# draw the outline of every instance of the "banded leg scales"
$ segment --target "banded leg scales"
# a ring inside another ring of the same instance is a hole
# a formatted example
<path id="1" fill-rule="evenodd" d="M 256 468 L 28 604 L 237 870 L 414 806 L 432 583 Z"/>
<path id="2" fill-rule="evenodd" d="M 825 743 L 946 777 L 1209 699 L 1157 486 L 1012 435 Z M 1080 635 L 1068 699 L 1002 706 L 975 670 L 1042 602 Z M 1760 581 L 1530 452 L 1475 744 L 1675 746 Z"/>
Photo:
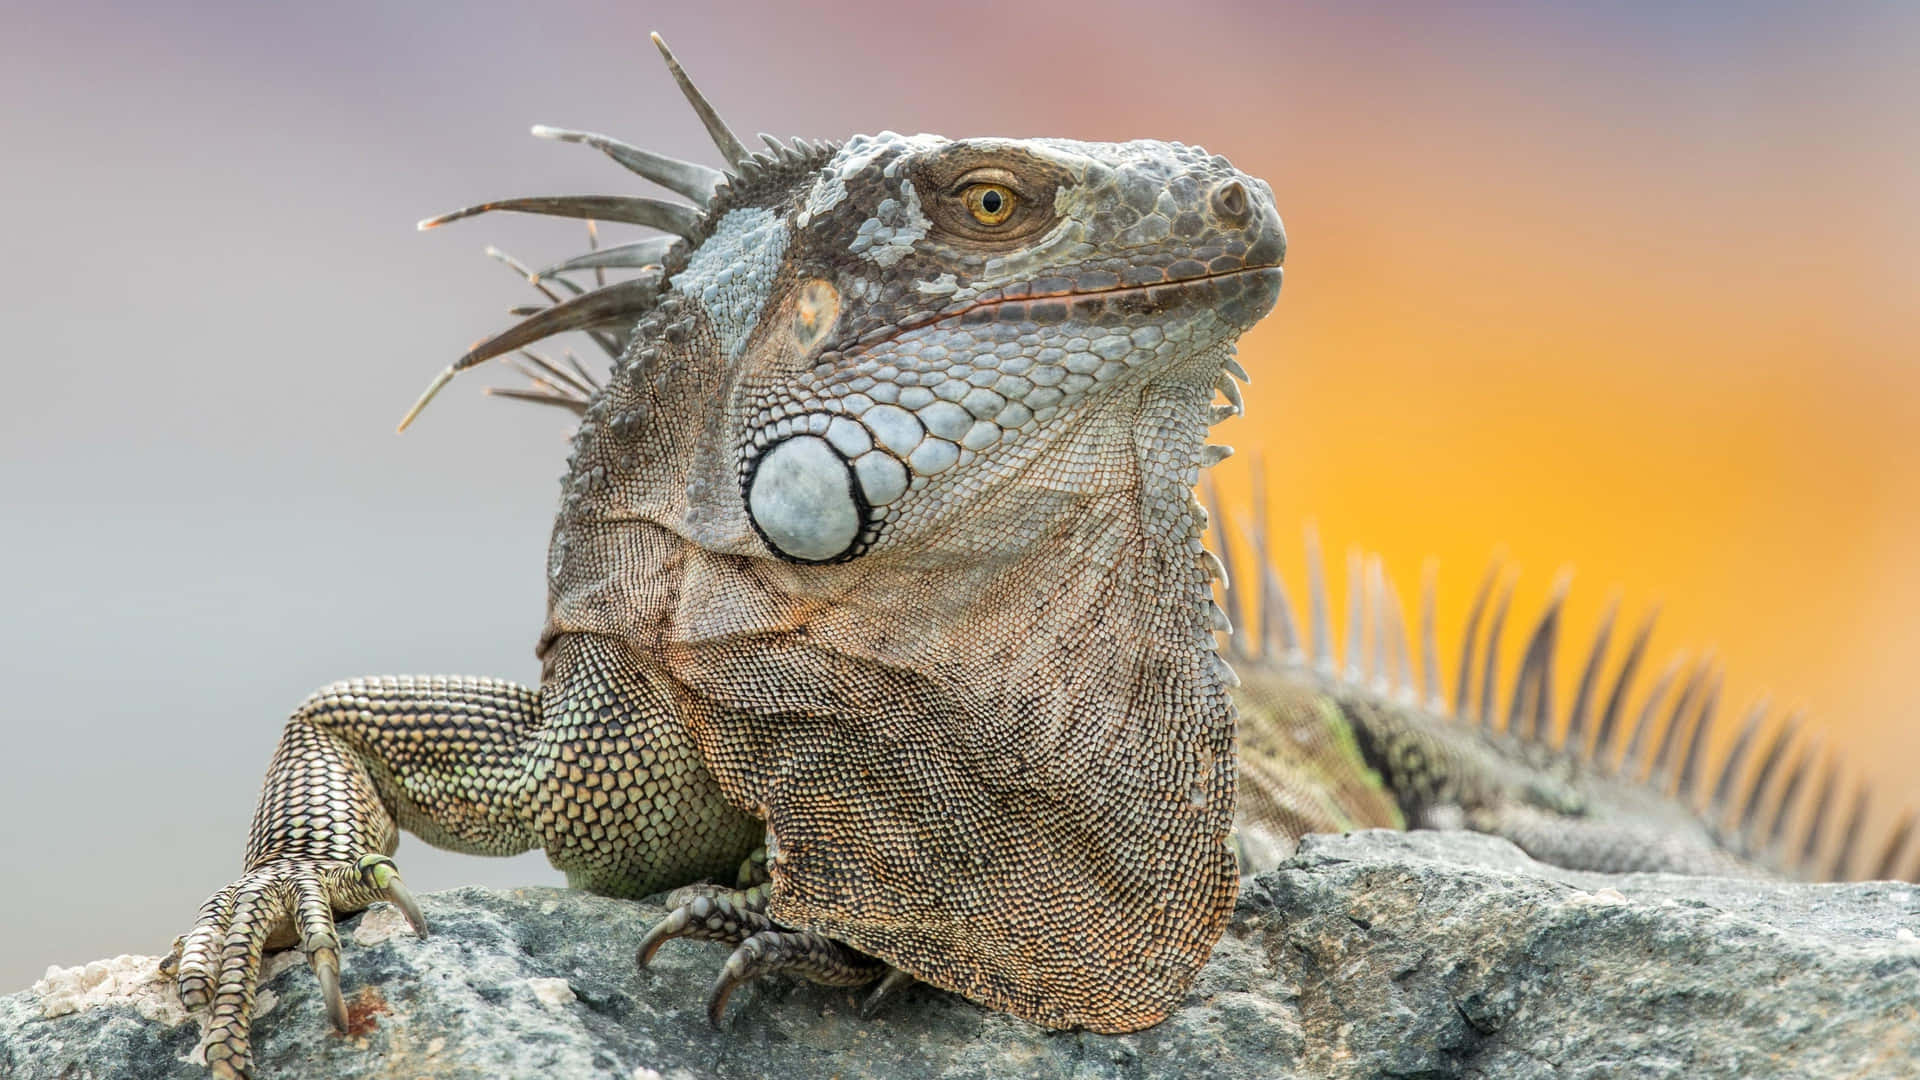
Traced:
<path id="1" fill-rule="evenodd" d="M 209 898 L 193 928 L 177 944 L 172 964 L 184 1004 L 210 1010 L 206 1057 L 215 1076 L 250 1075 L 250 1026 L 262 956 L 267 949 L 299 944 L 319 981 L 335 1026 L 345 1027 L 337 917 L 386 898 L 402 908 L 422 935 L 426 928 L 391 857 L 402 828 L 437 846 L 467 853 L 505 855 L 542 847 L 574 886 L 635 898 L 675 885 L 733 873 L 765 838 L 761 824 L 726 803 L 671 715 L 666 695 L 620 644 L 584 636 L 563 638 L 549 654 L 546 691 L 481 677 L 390 677 L 344 681 L 312 695 L 290 718 L 271 764 L 251 831 L 242 877 Z"/>

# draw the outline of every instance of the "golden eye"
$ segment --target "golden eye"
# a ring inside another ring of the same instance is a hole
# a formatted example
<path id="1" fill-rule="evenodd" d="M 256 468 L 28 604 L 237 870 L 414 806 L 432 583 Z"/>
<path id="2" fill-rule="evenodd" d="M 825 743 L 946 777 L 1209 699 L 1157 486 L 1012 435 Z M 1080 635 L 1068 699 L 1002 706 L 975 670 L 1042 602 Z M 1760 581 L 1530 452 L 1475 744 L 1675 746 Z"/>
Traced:
<path id="1" fill-rule="evenodd" d="M 962 191 L 962 201 L 976 221 L 986 226 L 997 226 L 1010 218 L 1019 198 L 1007 186 L 991 183 L 973 183 Z"/>

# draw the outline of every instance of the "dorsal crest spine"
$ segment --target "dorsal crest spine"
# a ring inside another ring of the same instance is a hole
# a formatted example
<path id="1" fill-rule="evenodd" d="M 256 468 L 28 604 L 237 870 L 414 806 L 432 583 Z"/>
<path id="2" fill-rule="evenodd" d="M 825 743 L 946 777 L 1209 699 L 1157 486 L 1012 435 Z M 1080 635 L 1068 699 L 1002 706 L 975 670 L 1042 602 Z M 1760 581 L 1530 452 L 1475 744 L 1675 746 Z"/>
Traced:
<path id="1" fill-rule="evenodd" d="M 532 272 L 512 259 L 505 260 L 552 302 L 527 314 L 522 321 L 474 346 L 434 378 L 398 426 L 403 432 L 455 375 L 490 359 L 520 352 L 542 370 L 552 362 L 523 350 L 534 343 L 567 331 L 587 331 L 615 361 L 626 351 L 633 327 L 655 307 L 665 288 L 726 213 L 746 206 L 767 206 L 789 195 L 797 181 L 817 171 L 840 148 L 836 142 L 794 139 L 785 144 L 770 135 L 760 135 L 768 149 L 754 152 L 742 145 L 685 72 L 658 34 L 652 36 L 673 76 L 729 166 L 726 172 L 671 158 L 596 133 L 535 125 L 534 136 L 586 145 L 599 149 L 631 172 L 690 200 L 690 204 L 641 196 L 538 196 L 485 202 L 421 221 L 422 231 L 486 212 L 503 210 L 587 219 L 590 231 L 596 221 L 611 221 L 658 229 L 671 235 L 605 249 L 598 248 Z M 507 396 L 584 411 L 591 394 L 533 374 L 534 391 L 508 392 Z M 565 277 L 567 273 L 593 270 L 597 287 L 589 291 Z M 604 278 L 606 269 L 638 270 L 634 278 L 610 284 Z M 573 295 L 562 297 L 542 283 L 555 283 Z"/>

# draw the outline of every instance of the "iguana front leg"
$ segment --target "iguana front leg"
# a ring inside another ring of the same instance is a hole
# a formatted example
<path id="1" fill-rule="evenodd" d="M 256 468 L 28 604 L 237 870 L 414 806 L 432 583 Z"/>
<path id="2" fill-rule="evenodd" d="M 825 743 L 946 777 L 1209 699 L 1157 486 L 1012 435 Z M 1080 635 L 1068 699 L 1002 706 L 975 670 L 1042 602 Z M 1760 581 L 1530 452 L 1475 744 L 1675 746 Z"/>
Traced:
<path id="1" fill-rule="evenodd" d="M 301 943 L 321 984 L 336 1026 L 345 1023 L 334 916 L 384 897 L 409 906 L 390 859 L 401 828 L 450 850 L 507 855 L 542 846 L 575 886 L 633 897 L 734 869 L 765 833 L 760 823 L 726 803 L 686 738 L 668 692 L 649 676 L 648 664 L 618 643 L 588 635 L 568 635 L 553 643 L 542 691 L 493 680 L 464 678 L 370 679 L 338 684 L 313 696 L 291 717 L 272 763 L 252 829 L 244 877 L 211 897 L 178 953 L 176 978 L 188 1006 L 211 1005 L 207 1058 L 216 1076 L 246 1076 L 250 1065 L 249 1025 L 262 952 L 275 945 Z"/>
<path id="2" fill-rule="evenodd" d="M 340 945 L 333 918 L 382 898 L 395 900 L 423 936 L 426 927 L 390 859 L 402 824 L 440 846 L 492 854 L 518 854 L 539 842 L 522 814 L 528 774 L 523 749 L 541 719 L 538 691 L 486 678 L 364 678 L 335 684 L 311 696 L 290 718 L 271 764 L 252 826 L 243 877 L 211 896 L 176 952 L 176 981 L 188 1008 L 210 1007 L 206 1059 L 215 1076 L 248 1076 L 251 1058 L 249 1032 L 261 959 L 265 949 L 298 941 L 320 983 L 333 1024 L 344 1031 L 347 1012 L 339 989 Z"/>

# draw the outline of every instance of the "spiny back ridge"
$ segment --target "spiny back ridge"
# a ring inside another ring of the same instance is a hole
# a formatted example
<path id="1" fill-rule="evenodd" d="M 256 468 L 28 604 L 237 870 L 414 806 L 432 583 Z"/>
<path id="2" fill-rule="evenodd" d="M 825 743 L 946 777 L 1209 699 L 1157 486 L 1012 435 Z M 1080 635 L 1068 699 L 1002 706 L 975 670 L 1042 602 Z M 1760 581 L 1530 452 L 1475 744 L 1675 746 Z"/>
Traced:
<path id="1" fill-rule="evenodd" d="M 1554 707 L 1552 689 L 1569 575 L 1562 571 L 1527 640 L 1519 669 L 1507 685 L 1505 723 L 1496 727 L 1500 701 L 1498 655 L 1515 579 L 1497 553 L 1472 598 L 1449 699 L 1433 645 L 1438 616 L 1431 568 L 1420 595 L 1421 683 L 1415 686 L 1396 587 L 1378 557 L 1350 553 L 1346 654 L 1337 662 L 1330 645 L 1335 639 L 1318 536 L 1310 525 L 1306 534 L 1309 606 L 1304 651 L 1291 603 L 1268 543 L 1263 499 L 1251 525 L 1239 528 L 1257 565 L 1239 571 L 1221 599 L 1236 628 L 1225 649 L 1238 664 L 1297 671 L 1345 691 L 1420 710 L 1439 721 L 1473 729 L 1527 761 L 1543 754 L 1570 762 L 1598 777 L 1620 777 L 1672 800 L 1699 817 L 1724 848 L 1790 876 L 1845 881 L 1858 874 L 1920 881 L 1920 859 L 1907 856 L 1920 816 L 1909 812 L 1880 844 L 1870 844 L 1872 864 L 1860 867 L 1857 857 L 1870 794 L 1863 782 L 1854 782 L 1851 807 L 1836 834 L 1828 821 L 1846 783 L 1839 758 L 1802 734 L 1803 717 L 1791 711 L 1773 729 L 1755 766 L 1747 768 L 1771 713 L 1765 697 L 1743 712 L 1733 743 L 1717 763 L 1708 763 L 1724 676 L 1710 652 L 1691 665 L 1677 655 L 1642 696 L 1636 689 L 1655 619 L 1649 612 L 1634 633 L 1596 716 L 1606 657 L 1621 602 L 1616 592 L 1601 615 L 1563 722 Z M 1217 539 L 1230 533 L 1216 494 L 1210 492 Z M 1624 732 L 1622 719 L 1632 698 L 1641 697 L 1636 721 Z M 1484 641 L 1478 633 L 1491 603 L 1492 613 Z M 1256 634 L 1242 623 L 1249 615 L 1260 624 Z"/>
<path id="2" fill-rule="evenodd" d="M 549 301 L 543 306 L 513 310 L 522 321 L 474 346 L 437 375 L 400 423 L 403 431 L 454 376 L 488 360 L 517 353 L 542 370 L 551 362 L 526 351 L 529 346 L 563 332 L 584 331 L 615 360 L 624 352 L 633 326 L 654 308 L 671 280 L 727 211 L 786 194 L 797 176 L 814 172 L 839 149 L 838 144 L 760 137 L 768 149 L 750 152 L 720 118 L 657 34 L 652 37 L 676 82 L 715 143 L 727 167 L 724 172 L 649 151 L 597 133 L 538 125 L 531 130 L 534 136 L 597 148 L 630 172 L 689 201 L 627 195 L 573 195 L 512 198 L 477 204 L 419 222 L 422 231 L 486 212 L 509 211 L 586 219 L 590 232 L 590 250 L 535 271 L 491 248 L 488 253 L 512 268 Z M 586 390 L 535 375 L 533 389 L 493 391 L 505 396 L 584 412 L 597 384 Z M 667 234 L 602 249 L 592 225 L 602 221 L 639 226 Z M 595 284 L 590 290 L 565 275 L 591 271 Z M 634 271 L 632 276 L 609 284 L 606 271 Z"/>

